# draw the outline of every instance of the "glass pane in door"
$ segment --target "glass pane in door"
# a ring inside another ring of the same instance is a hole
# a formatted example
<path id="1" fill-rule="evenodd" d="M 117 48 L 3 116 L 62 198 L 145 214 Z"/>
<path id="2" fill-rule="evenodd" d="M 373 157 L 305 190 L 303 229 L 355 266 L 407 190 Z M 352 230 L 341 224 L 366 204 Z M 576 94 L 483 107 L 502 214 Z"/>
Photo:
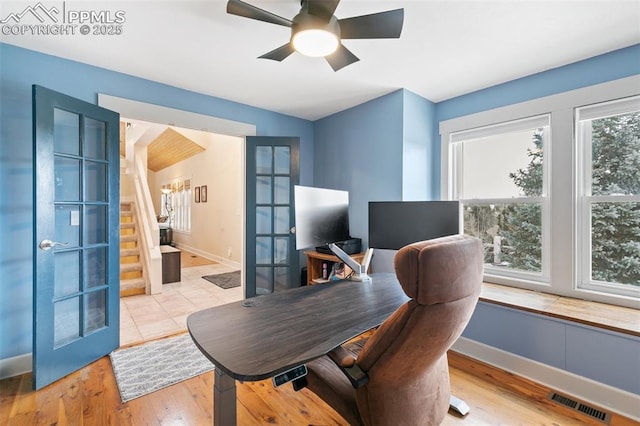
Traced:
<path id="1" fill-rule="evenodd" d="M 107 242 L 107 205 L 89 205 L 85 207 L 84 224 L 84 244 L 99 244 Z"/>
<path id="2" fill-rule="evenodd" d="M 54 162 L 55 196 L 55 201 L 79 201 L 80 199 L 81 186 L 80 179 L 80 160 L 76 158 L 71 158 L 60 156 L 56 156 Z"/>
<path id="3" fill-rule="evenodd" d="M 289 288 L 290 278 L 290 269 L 292 268 L 286 267 L 274 267 L 275 281 L 275 291 L 285 290 Z"/>
<path id="4" fill-rule="evenodd" d="M 288 234 L 290 227 L 289 228 L 290 219 L 289 206 L 279 206 L 274 208 L 274 233 L 279 234 Z"/>
<path id="5" fill-rule="evenodd" d="M 256 179 L 256 204 L 271 204 L 272 200 L 272 196 L 271 183 L 272 178 L 269 176 L 258 176 Z"/>
<path id="6" fill-rule="evenodd" d="M 59 301 L 54 303 L 54 346 L 58 347 L 75 340 L 80 337 L 80 329 L 79 325 L 80 319 L 80 297 L 74 297 L 69 299 Z"/>
<path id="7" fill-rule="evenodd" d="M 277 204 L 289 204 L 290 196 L 290 178 L 287 176 L 276 176 L 274 179 L 274 202 Z"/>
<path id="8" fill-rule="evenodd" d="M 289 175 L 291 172 L 291 150 L 289 146 L 275 146 L 274 149 L 274 164 L 275 174 L 284 174 Z"/>
<path id="9" fill-rule="evenodd" d="M 256 267 L 256 275 L 255 279 L 256 283 L 256 295 L 262 295 L 272 293 L 274 290 L 272 272 L 272 267 Z"/>
<path id="10" fill-rule="evenodd" d="M 104 122 L 87 117 L 84 118 L 84 143 L 85 149 L 84 151 L 85 157 L 103 160 L 107 159 L 106 155 L 107 153 L 106 145 L 104 142 L 106 138 L 106 127 Z"/>
<path id="11" fill-rule="evenodd" d="M 106 123 L 97 120 L 61 110 L 54 110 L 54 187 L 55 235 L 50 236 L 58 243 L 52 250 L 54 257 L 54 343 L 57 348 L 83 337 L 88 333 L 105 327 L 109 284 L 108 279 L 108 173 Z"/>
<path id="12" fill-rule="evenodd" d="M 272 207 L 267 206 L 265 207 L 256 207 L 256 234 L 272 234 Z"/>
<path id="13" fill-rule="evenodd" d="M 54 108 L 54 130 L 53 134 L 54 140 L 54 152 L 59 154 L 80 155 L 80 137 L 79 133 L 80 129 L 80 115 L 60 109 Z"/>
<path id="14" fill-rule="evenodd" d="M 85 160 L 85 201 L 107 201 L 107 164 Z"/>
<path id="15" fill-rule="evenodd" d="M 272 166 L 273 162 L 273 148 L 270 146 L 257 146 L 256 149 L 256 174 L 271 174 L 273 170 Z"/>
<path id="16" fill-rule="evenodd" d="M 60 298 L 74 294 L 79 292 L 81 287 L 80 275 L 77 266 L 79 263 L 79 251 L 75 250 L 71 251 L 54 253 L 54 263 L 55 267 L 54 278 L 54 298 Z"/>
<path id="17" fill-rule="evenodd" d="M 85 333 L 89 333 L 100 329 L 106 326 L 106 319 L 107 303 L 106 290 L 100 290 L 95 292 L 89 293 L 85 296 L 84 311 Z"/>
<path id="18" fill-rule="evenodd" d="M 291 148 L 287 146 L 257 146 L 255 151 L 256 159 L 256 167 L 255 171 L 256 181 L 256 238 L 255 242 L 256 258 L 256 280 L 257 290 L 270 292 L 278 289 L 289 288 L 290 259 L 291 197 L 291 176 Z"/>
<path id="19" fill-rule="evenodd" d="M 79 204 L 66 204 L 64 205 L 57 205 L 55 208 L 55 241 L 60 242 L 69 243 L 67 248 L 72 248 L 80 246 L 80 237 L 81 207 Z"/>
<path id="20" fill-rule="evenodd" d="M 87 249 L 83 250 L 85 255 L 83 268 L 84 270 L 84 275 L 85 289 L 89 289 L 108 285 L 107 264 L 108 253 L 106 247 L 97 247 L 95 248 Z"/>

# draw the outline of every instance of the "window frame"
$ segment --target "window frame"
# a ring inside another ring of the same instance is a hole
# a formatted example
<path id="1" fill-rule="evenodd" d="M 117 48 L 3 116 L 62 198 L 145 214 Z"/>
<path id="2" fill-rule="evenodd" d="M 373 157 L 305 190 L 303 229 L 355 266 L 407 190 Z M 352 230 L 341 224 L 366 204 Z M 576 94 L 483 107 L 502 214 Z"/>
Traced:
<path id="1" fill-rule="evenodd" d="M 168 189 L 172 190 L 169 194 L 161 193 L 160 199 L 161 213 L 162 216 L 170 216 L 171 229 L 175 232 L 189 235 L 191 233 L 192 209 L 191 198 L 192 192 L 191 181 L 191 177 L 182 177 L 173 179 L 160 187 L 163 189 Z M 171 194 L 171 212 L 167 212 L 165 198 Z"/>
<path id="2" fill-rule="evenodd" d="M 454 179 L 449 188 L 448 198 L 459 200 L 462 206 L 494 204 L 540 204 L 541 210 L 541 268 L 540 272 L 527 271 L 510 268 L 503 268 L 485 265 L 485 279 L 494 283 L 504 277 L 511 279 L 522 280 L 543 284 L 548 284 L 550 280 L 549 259 L 550 244 L 549 237 L 550 218 L 549 197 L 549 173 L 551 138 L 550 132 L 551 118 L 549 114 L 542 114 L 536 116 L 524 118 L 457 132 L 450 133 L 449 149 L 452 159 L 451 166 Z M 540 196 L 529 196 L 494 198 L 464 198 L 462 173 L 463 165 L 463 144 L 493 136 L 504 135 L 510 133 L 543 128 L 543 181 Z M 460 229 L 464 229 L 462 222 L 465 214 L 461 214 L 461 223 Z"/>
<path id="3" fill-rule="evenodd" d="M 456 182 L 456 176 L 450 176 L 454 160 L 451 150 L 451 134 L 539 115 L 549 114 L 551 118 L 551 133 L 553 140 L 548 156 L 549 190 L 549 211 L 550 217 L 549 236 L 549 282 L 545 283 L 520 277 L 496 276 L 485 275 L 485 281 L 566 296 L 637 308 L 639 299 L 633 297 L 608 293 L 595 289 L 577 287 L 580 265 L 579 236 L 582 232 L 579 216 L 579 179 L 577 175 L 578 155 L 576 144 L 575 110 L 580 107 L 640 95 L 640 75 L 636 75 L 565 92 L 440 121 L 439 128 L 441 139 L 440 147 L 441 199 L 446 200 L 453 199 L 452 187 Z"/>
<path id="4" fill-rule="evenodd" d="M 577 248 L 580 260 L 577 273 L 577 287 L 581 289 L 611 293 L 638 298 L 640 297 L 640 287 L 631 287 L 626 284 L 604 282 L 592 279 L 592 218 L 591 209 L 593 204 L 605 202 L 640 202 L 640 194 L 630 195 L 595 195 L 591 194 L 592 186 L 592 148 L 591 127 L 583 126 L 583 122 L 640 111 L 640 96 L 631 96 L 626 98 L 598 103 L 576 108 L 575 113 L 575 122 L 577 173 L 579 177 L 578 194 L 578 207 L 577 220 L 580 231 L 578 235 Z"/>

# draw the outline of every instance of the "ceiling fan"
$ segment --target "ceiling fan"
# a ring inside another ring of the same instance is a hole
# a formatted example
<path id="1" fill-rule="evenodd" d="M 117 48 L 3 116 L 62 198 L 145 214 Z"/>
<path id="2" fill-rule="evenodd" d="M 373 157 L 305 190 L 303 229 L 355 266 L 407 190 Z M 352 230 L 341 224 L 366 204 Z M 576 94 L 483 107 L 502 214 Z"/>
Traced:
<path id="1" fill-rule="evenodd" d="M 301 11 L 291 20 L 287 19 L 247 3 L 241 0 L 229 0 L 227 4 L 227 13 L 291 28 L 291 37 L 289 42 L 259 57 L 278 61 L 282 61 L 295 51 L 308 56 L 324 57 L 335 72 L 359 59 L 340 42 L 344 39 L 362 39 L 399 38 L 402 30 L 404 17 L 404 9 L 399 9 L 342 19 L 337 19 L 333 14 L 338 5 L 340 0 L 301 0 Z"/>

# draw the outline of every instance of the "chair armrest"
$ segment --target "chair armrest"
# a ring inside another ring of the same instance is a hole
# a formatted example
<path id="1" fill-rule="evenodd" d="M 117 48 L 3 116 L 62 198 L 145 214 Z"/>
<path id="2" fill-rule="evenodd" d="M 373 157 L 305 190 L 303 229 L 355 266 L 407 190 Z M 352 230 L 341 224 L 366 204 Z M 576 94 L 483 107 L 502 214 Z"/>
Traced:
<path id="1" fill-rule="evenodd" d="M 327 354 L 330 359 L 337 365 L 349 380 L 353 387 L 356 389 L 368 382 L 368 376 L 356 363 L 356 359 L 351 352 L 348 351 L 341 346 L 339 346 Z"/>

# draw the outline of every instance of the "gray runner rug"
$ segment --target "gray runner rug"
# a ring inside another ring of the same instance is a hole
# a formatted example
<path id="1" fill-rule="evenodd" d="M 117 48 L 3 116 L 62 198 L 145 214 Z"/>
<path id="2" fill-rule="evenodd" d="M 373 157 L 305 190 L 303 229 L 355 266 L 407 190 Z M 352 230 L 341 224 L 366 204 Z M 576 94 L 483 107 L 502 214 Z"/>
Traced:
<path id="1" fill-rule="evenodd" d="M 110 355 L 111 362 L 122 401 L 126 402 L 195 376 L 211 371 L 215 366 L 203 355 L 193 342 L 188 333 L 177 336 L 150 342 L 140 345 L 114 351 Z"/>
<path id="2" fill-rule="evenodd" d="M 233 272 L 218 274 L 203 276 L 202 278 L 221 288 L 226 289 L 237 287 L 241 285 L 240 279 L 241 275 L 240 271 L 233 271 Z"/>

